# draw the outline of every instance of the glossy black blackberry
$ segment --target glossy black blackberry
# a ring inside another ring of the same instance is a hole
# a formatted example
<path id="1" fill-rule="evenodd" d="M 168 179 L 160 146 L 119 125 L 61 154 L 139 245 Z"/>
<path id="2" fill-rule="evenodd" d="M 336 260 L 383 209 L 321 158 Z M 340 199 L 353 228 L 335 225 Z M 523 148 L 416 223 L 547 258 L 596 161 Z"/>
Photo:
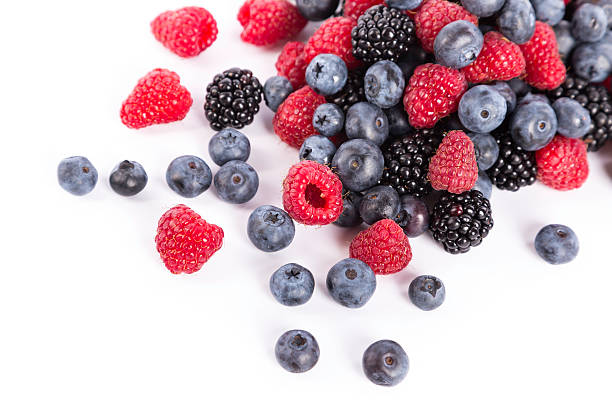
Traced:
<path id="1" fill-rule="evenodd" d="M 492 167 L 486 171 L 491 179 L 492 183 L 502 190 L 517 191 L 519 188 L 533 184 L 536 180 L 537 168 L 534 152 L 526 151 L 516 144 L 507 130 L 502 130 L 493 134 L 499 146 L 499 154 L 498 158 Z"/>
<path id="2" fill-rule="evenodd" d="M 364 77 L 365 73 L 361 69 L 349 71 L 347 82 L 341 91 L 331 96 L 326 97 L 327 102 L 336 104 L 346 113 L 351 106 L 359 102 L 367 101 L 366 100 L 364 89 Z"/>
<path id="3" fill-rule="evenodd" d="M 553 101 L 562 97 L 568 97 L 577 101 L 589 111 L 592 121 L 591 128 L 587 134 L 581 138 L 587 143 L 587 151 L 596 151 L 600 149 L 608 139 L 612 139 L 612 97 L 605 87 L 601 85 L 592 84 L 581 78 L 568 74 L 564 83 L 559 87 L 549 92 L 549 96 Z"/>
<path id="4" fill-rule="evenodd" d="M 435 240 L 443 244 L 445 250 L 452 254 L 464 253 L 469 251 L 471 247 L 479 245 L 493 227 L 493 222 L 490 203 L 479 190 L 471 190 L 458 194 L 445 193 L 434 206 L 430 219 L 430 229 Z"/>
<path id="5" fill-rule="evenodd" d="M 442 134 L 435 128 L 433 129 L 424 129 L 413 131 L 407 135 L 394 138 L 384 144 L 382 150 L 385 162 L 385 168 L 379 184 L 392 186 L 401 195 L 407 194 L 419 197 L 427 195 L 432 189 L 427 177 L 430 159 L 435 153 L 442 139 Z"/>
<path id="6" fill-rule="evenodd" d="M 262 100 L 263 89 L 258 79 L 248 70 L 242 70 L 238 68 L 233 68 L 225 71 L 221 74 L 216 75 L 211 83 L 207 87 L 206 101 L 204 106 L 206 117 L 209 121 L 211 127 L 215 130 L 221 130 L 228 127 L 239 129 L 253 122 L 254 116 L 259 110 L 259 105 Z"/>
<path id="7" fill-rule="evenodd" d="M 371 63 L 383 60 L 389 60 L 396 61 L 407 52 L 410 45 L 416 42 L 415 26 L 411 19 L 400 10 L 394 9 L 379 5 L 369 9 L 359 17 L 357 24 L 352 30 L 351 34 L 352 38 L 353 55 L 362 61 Z"/>

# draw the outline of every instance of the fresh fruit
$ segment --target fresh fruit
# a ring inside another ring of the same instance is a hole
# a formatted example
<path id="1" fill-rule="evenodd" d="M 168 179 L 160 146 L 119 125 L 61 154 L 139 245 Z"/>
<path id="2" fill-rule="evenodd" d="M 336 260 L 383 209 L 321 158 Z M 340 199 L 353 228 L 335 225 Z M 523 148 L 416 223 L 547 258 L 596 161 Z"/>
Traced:
<path id="1" fill-rule="evenodd" d="M 356 24 L 356 20 L 346 17 L 336 17 L 325 20 L 307 42 L 304 50 L 305 60 L 308 65 L 316 55 L 323 54 L 334 54 L 340 57 L 346 64 L 349 70 L 356 68 L 360 65 L 360 61 L 353 56 L 351 40 L 351 31 Z"/>
<path id="2" fill-rule="evenodd" d="M 439 307 L 445 301 L 445 288 L 443 282 L 435 276 L 427 275 L 421 275 L 414 279 L 410 284 L 408 294 L 412 303 L 420 309 L 426 311 L 430 311 Z"/>
<path id="3" fill-rule="evenodd" d="M 296 5 L 301 15 L 309 21 L 322 21 L 332 16 L 338 7 L 340 0 L 296 0 Z"/>
<path id="4" fill-rule="evenodd" d="M 264 46 L 271 45 L 294 36 L 298 34 L 305 26 L 307 21 L 299 12 L 295 6 L 286 0 L 247 0 L 239 10 L 238 19 L 243 28 L 240 38 L 245 42 L 259 46 Z"/>
<path id="5" fill-rule="evenodd" d="M 586 147 L 584 143 L 578 139 L 572 139 L 557 135 L 549 144 L 535 153 L 538 171 L 537 178 L 546 185 L 557 190 L 565 191 L 575 189 L 581 187 L 588 177 L 589 171 Z"/>
<path id="6" fill-rule="evenodd" d="M 173 11 L 166 11 L 155 18 L 151 23 L 151 29 L 156 39 L 172 52 L 182 57 L 193 57 L 198 55 L 212 45 L 216 39 L 218 33 L 217 24 L 212 14 L 202 7 L 186 7 Z"/>
<path id="7" fill-rule="evenodd" d="M 359 225 L 363 222 L 361 218 L 359 213 L 359 209 L 360 203 L 362 198 L 360 194 L 350 191 L 343 191 L 343 210 L 338 219 L 333 223 L 336 225 L 342 227 L 354 227 Z"/>
<path id="8" fill-rule="evenodd" d="M 434 156 L 430 159 L 428 177 L 433 188 L 437 190 L 446 190 L 455 194 L 459 194 L 471 189 L 474 185 L 478 176 L 478 170 L 474 148 L 474 144 L 464 132 L 455 130 L 447 133 L 437 150 Z"/>
<path id="9" fill-rule="evenodd" d="M 530 85 L 542 90 L 548 90 L 556 88 L 564 81 L 566 73 L 566 69 L 560 57 L 554 32 L 550 26 L 538 20 L 535 25 L 535 31 L 530 40 L 520 46 L 526 62 L 526 82 Z"/>
<path id="10" fill-rule="evenodd" d="M 494 134 L 497 143 L 499 147 L 499 153 L 498 158 L 494 164 L 487 172 L 492 181 L 499 189 L 512 191 L 516 191 L 520 188 L 526 186 L 531 185 L 536 182 L 537 168 L 534 152 L 526 151 L 515 143 L 509 131 L 501 130 Z"/>
<path id="11" fill-rule="evenodd" d="M 479 17 L 489 17 L 497 13 L 503 6 L 506 0 L 461 0 L 461 5 L 469 12 Z"/>
<path id="12" fill-rule="evenodd" d="M 497 160 L 499 155 L 499 146 L 494 138 L 489 133 L 471 133 L 468 134 L 474 145 L 476 160 L 479 171 L 485 171 L 492 167 Z"/>
<path id="13" fill-rule="evenodd" d="M 281 335 L 275 346 L 275 355 L 278 363 L 286 370 L 293 373 L 302 373 L 311 369 L 317 363 L 320 353 L 318 344 L 315 338 L 308 332 L 304 330 L 290 330 Z"/>
<path id="14" fill-rule="evenodd" d="M 377 145 L 366 139 L 354 139 L 346 142 L 341 145 L 336 152 L 332 161 L 332 167 L 346 188 L 352 191 L 363 191 L 377 184 L 383 174 L 384 160 L 381 150 Z"/>
<path id="15" fill-rule="evenodd" d="M 315 92 L 310 87 L 306 86 L 289 95 L 278 109 L 274 117 L 273 122 L 274 130 L 281 140 L 291 146 L 299 149 L 306 138 L 312 135 L 316 134 L 313 124 L 314 113 L 318 106 L 325 103 L 325 98 Z"/>
<path id="16" fill-rule="evenodd" d="M 304 53 L 305 44 L 295 41 L 293 42 L 287 42 L 280 53 L 275 65 L 278 75 L 288 78 L 294 90 L 297 90 L 301 88 L 306 84 L 305 79 L 305 72 L 308 64 L 306 61 Z"/>
<path id="17" fill-rule="evenodd" d="M 343 15 L 351 18 L 356 20 L 362 15 L 369 9 L 375 6 L 383 4 L 385 0 L 344 0 L 344 6 Z"/>
<path id="18" fill-rule="evenodd" d="M 366 101 L 364 86 L 364 73 L 359 69 L 357 70 L 349 71 L 347 81 L 343 89 L 339 92 L 326 98 L 327 102 L 336 104 L 346 113 L 351 106 L 359 102 Z"/>
<path id="19" fill-rule="evenodd" d="M 565 20 L 561 20 L 557 25 L 553 26 L 553 28 L 557 42 L 560 55 L 563 61 L 567 62 L 572 51 L 577 44 L 576 39 L 572 36 L 571 31 L 571 23 Z"/>
<path id="20" fill-rule="evenodd" d="M 565 13 L 565 5 L 563 0 L 531 0 L 532 5 L 535 11 L 536 19 L 550 25 L 550 26 L 554 26 L 562 20 Z"/>
<path id="21" fill-rule="evenodd" d="M 181 120 L 185 117 L 191 106 L 193 101 L 188 90 L 180 84 L 180 79 L 177 74 L 166 69 L 157 68 L 141 78 L 127 99 L 123 102 L 120 113 L 122 123 L 130 128 L 137 129 L 156 124 L 163 124 Z"/>
<path id="22" fill-rule="evenodd" d="M 581 43 L 572 51 L 571 65 L 575 74 L 585 79 L 590 82 L 603 82 L 612 72 L 612 60 L 598 47 L 598 43 Z"/>
<path id="23" fill-rule="evenodd" d="M 430 53 L 434 51 L 434 41 L 441 29 L 449 23 L 459 20 L 466 20 L 477 26 L 478 24 L 478 18 L 470 13 L 458 4 L 443 0 L 426 0 L 417 11 L 413 18 L 416 29 L 416 35 L 420 40 L 424 50 Z"/>
<path id="24" fill-rule="evenodd" d="M 208 146 L 208 151 L 211 158 L 215 164 L 221 166 L 232 160 L 236 160 L 245 161 L 249 158 L 251 149 L 249 139 L 241 132 L 232 128 L 226 128 L 215 134 L 210 140 Z"/>
<path id="25" fill-rule="evenodd" d="M 295 233 L 295 227 L 293 221 L 285 211 L 277 207 L 270 205 L 265 205 L 257 208 L 250 214 L 247 224 L 247 235 L 255 247 L 265 252 L 276 252 L 289 246 L 293 240 Z"/>
<path id="26" fill-rule="evenodd" d="M 339 216 L 342 211 L 342 184 L 339 179 L 328 167 L 316 162 L 305 160 L 292 166 L 283 182 L 283 205 L 285 210 L 296 222 L 307 225 L 325 225 L 334 222 Z"/>
<path id="27" fill-rule="evenodd" d="M 429 213 L 426 204 L 422 199 L 408 195 L 404 195 L 400 197 L 400 210 L 394 218 L 396 222 L 403 230 L 406 235 L 411 238 L 416 237 L 424 233 L 429 228 Z"/>
<path id="28" fill-rule="evenodd" d="M 388 120 L 389 126 L 389 135 L 395 137 L 402 136 L 410 132 L 412 128 L 409 123 L 408 117 L 402 103 L 398 103 L 398 104 L 388 109 L 383 110 Z"/>
<path id="29" fill-rule="evenodd" d="M 299 159 L 313 161 L 325 165 L 330 165 L 336 150 L 336 146 L 327 137 L 315 135 L 306 139 L 302 145 L 299 152 Z"/>
<path id="30" fill-rule="evenodd" d="M 224 234 L 221 228 L 213 224 L 208 223 L 187 206 L 181 204 L 172 208 L 162 215 L 159 221 L 155 240 L 157 249 L 167 269 L 174 274 L 184 273 L 189 274 L 196 272 L 209 260 L 211 256 L 221 248 L 223 241 Z"/>
<path id="31" fill-rule="evenodd" d="M 272 294 L 278 302 L 286 306 L 296 306 L 304 304 L 311 298 L 314 291 L 315 284 L 313 275 L 309 270 L 300 265 L 294 263 L 290 263 L 282 266 L 274 272 L 270 279 L 269 285 Z"/>
<path id="32" fill-rule="evenodd" d="M 385 3 L 390 7 L 395 9 L 404 10 L 414 10 L 420 6 L 423 0 L 386 0 Z"/>
<path id="33" fill-rule="evenodd" d="M 344 113 L 340 107 L 332 103 L 325 103 L 320 105 L 319 105 L 315 111 L 313 118 L 313 126 L 315 130 L 319 132 L 322 136 L 331 137 L 341 132 L 344 127 L 345 117 Z"/>
<path id="34" fill-rule="evenodd" d="M 571 138 L 580 138 L 587 134 L 591 129 L 591 118 L 588 111 L 577 101 L 568 97 L 563 97 L 556 100 L 552 105 L 556 115 L 558 122 L 557 130 L 559 134 Z"/>
<path id="35" fill-rule="evenodd" d="M 372 296 L 376 288 L 376 276 L 370 267 L 365 263 L 357 259 L 347 258 L 338 262 L 329 270 L 326 280 L 326 285 L 330 295 L 335 301 L 344 306 L 350 308 L 359 308 L 365 305 Z"/>
<path id="36" fill-rule="evenodd" d="M 571 22 L 571 31 L 574 38 L 579 41 L 584 42 L 595 42 L 603 38 L 608 27 L 608 22 L 605 10 L 604 9 L 596 5 L 584 2 L 586 3 L 582 4 L 574 11 Z"/>
<path id="37" fill-rule="evenodd" d="M 509 84 L 508 82 L 502 81 L 497 81 L 488 85 L 494 89 L 502 95 L 506 101 L 507 108 L 506 112 L 509 113 L 513 112 L 516 107 L 517 103 L 517 95 Z"/>
<path id="38" fill-rule="evenodd" d="M 482 50 L 484 41 L 483 35 L 476 25 L 466 20 L 458 20 L 450 23 L 443 27 L 435 38 L 434 45 L 434 52 L 437 63 L 455 69 L 460 69 L 469 65 L 475 61 Z"/>
<path id="39" fill-rule="evenodd" d="M 198 157 L 191 155 L 185 155 L 175 158 L 169 165 L 166 172 L 166 181 L 169 187 L 175 192 L 183 197 L 189 198 L 193 198 L 198 196 L 207 190 L 210 186 L 212 182 L 212 173 L 205 161 Z"/>
<path id="40" fill-rule="evenodd" d="M 548 103 L 537 100 L 527 103 L 521 102 L 514 112 L 510 122 L 510 131 L 515 142 L 523 149 L 529 151 L 535 151 L 547 145 L 555 135 L 558 125 L 557 118 L 553 109 Z"/>
<path id="41" fill-rule="evenodd" d="M 58 182 L 62 188 L 72 194 L 79 196 L 85 195 L 93 190 L 98 180 L 98 174 L 96 169 L 88 159 L 82 156 L 74 156 L 63 159 L 58 166 L 57 172 Z"/>
<path id="42" fill-rule="evenodd" d="M 346 115 L 345 128 L 346 135 L 350 139 L 363 139 L 371 141 L 377 145 L 381 145 L 387 138 L 389 133 L 388 122 L 387 118 L 382 109 L 375 105 L 365 102 L 359 102 L 350 107 Z"/>
<path id="43" fill-rule="evenodd" d="M 353 238 L 349 249 L 351 258 L 359 259 L 369 265 L 376 274 L 384 275 L 397 273 L 405 268 L 409 263 L 412 258 L 411 248 L 407 237 L 400 226 L 395 221 L 388 219 L 383 219 L 370 226 L 368 229 L 360 232 Z"/>
<path id="44" fill-rule="evenodd" d="M 398 65 L 390 61 L 380 61 L 372 65 L 367 71 L 364 78 L 364 87 L 366 99 L 371 103 L 376 105 L 383 109 L 390 108 L 401 102 L 406 83 L 402 72 Z"/>
<path id="45" fill-rule="evenodd" d="M 501 125 L 506 116 L 507 110 L 507 104 L 504 97 L 492 87 L 485 85 L 478 85 L 467 90 L 462 97 L 459 103 L 458 112 L 459 119 L 464 127 L 472 132 L 487 133 L 492 131 Z"/>
<path id="46" fill-rule="evenodd" d="M 521 76 L 525 71 L 525 59 L 518 45 L 510 41 L 500 33 L 495 31 L 490 31 L 485 34 L 483 47 L 480 53 L 474 62 L 461 70 L 469 83 L 478 83 L 487 82 L 495 80 L 502 81 L 506 81 Z"/>
<path id="47" fill-rule="evenodd" d="M 384 185 L 379 185 L 367 190 L 360 202 L 359 213 L 363 221 L 368 224 L 371 225 L 382 219 L 392 219 L 400 212 L 400 198 L 397 192 L 392 187 Z"/>
<path id="48" fill-rule="evenodd" d="M 551 224 L 542 228 L 535 237 L 534 243 L 537 254 L 547 262 L 554 265 L 564 264 L 572 261 L 577 256 L 579 249 L 579 244 L 578 239 L 574 231 L 570 228 L 564 225 L 558 224 Z"/>
<path id="49" fill-rule="evenodd" d="M 218 196 L 224 201 L 235 204 L 242 204 L 248 202 L 255 196 L 259 186 L 259 180 L 258 175 L 254 168 L 245 162 L 237 160 L 231 160 L 223 165 L 217 172 L 214 177 L 214 183 Z"/>
<path id="50" fill-rule="evenodd" d="M 112 189 L 118 194 L 124 196 L 134 196 L 144 189 L 148 181 L 148 177 L 142 165 L 134 161 L 124 160 L 114 167 L 109 178 L 109 183 Z"/>
<path id="51" fill-rule="evenodd" d="M 280 76 L 269 77 L 264 84 L 263 91 L 265 104 L 273 111 L 276 112 L 281 103 L 294 91 L 293 87 L 287 78 Z"/>
<path id="52" fill-rule="evenodd" d="M 346 83 L 348 75 L 348 71 L 345 63 L 341 58 L 333 54 L 318 54 L 311 60 L 306 69 L 305 76 L 307 84 L 317 93 L 324 96 L 330 96 L 340 91 Z"/>
<path id="53" fill-rule="evenodd" d="M 497 24 L 501 33 L 511 41 L 517 44 L 523 44 L 529 41 L 535 33 L 536 21 L 535 10 L 529 0 L 506 0 L 497 18 Z"/>
<path id="54" fill-rule="evenodd" d="M 472 190 L 477 190 L 481 192 L 485 198 L 490 199 L 492 192 L 492 182 L 490 178 L 485 171 L 479 171 L 478 178 Z"/>
<path id="55" fill-rule="evenodd" d="M 380 340 L 370 345 L 363 354 L 362 363 L 363 370 L 368 379 L 377 385 L 386 386 L 394 386 L 400 383 L 406 377 L 409 367 L 409 360 L 403 348 L 397 343 L 391 340 Z"/>

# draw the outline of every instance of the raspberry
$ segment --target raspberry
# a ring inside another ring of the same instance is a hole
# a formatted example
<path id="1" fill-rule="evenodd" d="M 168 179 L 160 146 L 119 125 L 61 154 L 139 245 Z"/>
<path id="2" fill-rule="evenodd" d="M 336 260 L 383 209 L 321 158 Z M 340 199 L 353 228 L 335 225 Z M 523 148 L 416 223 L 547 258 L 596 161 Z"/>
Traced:
<path id="1" fill-rule="evenodd" d="M 294 5 L 285 0 L 247 0 L 239 10 L 238 19 L 243 28 L 241 35 L 241 39 L 245 42 L 260 46 L 271 45 L 279 41 L 295 36 L 305 27 L 307 20 L 302 16 Z"/>
<path id="2" fill-rule="evenodd" d="M 343 209 L 342 184 L 338 177 L 328 167 L 313 161 L 305 160 L 292 166 L 283 182 L 283 205 L 285 210 L 295 221 L 307 225 L 327 225 L 338 219 Z"/>
<path id="3" fill-rule="evenodd" d="M 354 69 L 362 63 L 353 56 L 351 29 L 356 26 L 357 21 L 351 18 L 345 17 L 335 17 L 327 20 L 319 27 L 308 41 L 304 50 L 307 64 L 317 55 L 325 53 L 330 53 L 339 56 L 346 64 L 348 69 Z"/>
<path id="4" fill-rule="evenodd" d="M 432 128 L 438 120 L 457 111 L 460 99 L 467 89 L 468 85 L 464 75 L 459 71 L 436 64 L 427 63 L 416 68 L 406 88 L 403 100 L 405 110 L 408 114 L 410 124 L 416 128 Z"/>
<path id="5" fill-rule="evenodd" d="M 428 52 L 433 53 L 433 46 L 435 38 L 442 28 L 453 21 L 464 20 L 471 22 L 478 27 L 478 18 L 470 13 L 458 4 L 443 0 L 426 0 L 421 6 L 414 16 L 414 20 L 416 28 L 416 35 L 421 41 L 423 48 Z"/>
<path id="6" fill-rule="evenodd" d="M 203 8 L 199 7 L 186 7 L 175 11 L 166 11 L 155 18 L 151 23 L 151 28 L 155 38 L 171 51 L 182 57 L 193 57 L 198 55 L 213 44 L 216 39 L 218 33 L 217 24 L 210 12 Z"/>
<path id="7" fill-rule="evenodd" d="M 519 46 L 524 56 L 526 63 L 526 76 L 525 81 L 530 85 L 542 90 L 548 90 L 553 89 L 561 85 L 565 79 L 566 69 L 561 59 L 558 49 L 555 33 L 551 27 L 545 23 L 536 20 L 536 25 L 534 34 L 528 42 Z"/>
<path id="8" fill-rule="evenodd" d="M 409 263 L 412 257 L 411 249 L 408 238 L 400 226 L 392 220 L 388 219 L 384 219 L 375 223 L 366 230 L 359 232 L 353 239 L 350 245 L 350 257 L 358 259 L 366 263 L 371 267 L 375 274 L 384 275 L 396 273 L 405 268 Z"/>
<path id="9" fill-rule="evenodd" d="M 306 138 L 317 133 L 314 128 L 312 123 L 315 111 L 318 106 L 326 102 L 325 97 L 315 93 L 309 86 L 305 86 L 300 89 L 290 94 L 279 107 L 273 119 L 273 125 L 275 133 L 279 136 L 281 140 L 291 146 L 299 149 Z"/>
<path id="10" fill-rule="evenodd" d="M 305 77 L 305 71 L 308 65 L 305 60 L 304 51 L 305 46 L 303 43 L 295 41 L 286 43 L 281 52 L 276 62 L 275 66 L 279 76 L 285 76 L 291 83 L 294 90 L 300 89 L 302 87 L 306 84 Z"/>
<path id="11" fill-rule="evenodd" d="M 181 120 L 185 117 L 193 102 L 189 91 L 181 85 L 179 76 L 175 73 L 166 69 L 156 68 L 139 80 L 136 86 L 122 105 L 120 113 L 121 120 L 127 127 L 137 129 L 156 124 L 162 124 Z"/>
<path id="12" fill-rule="evenodd" d="M 505 81 L 521 76 L 525 71 L 525 60 L 519 46 L 507 39 L 499 32 L 492 31 L 484 34 L 484 44 L 482 50 L 474 62 L 461 70 L 464 74 L 467 80 L 472 83 L 478 83 L 498 80 Z"/>
<path id="13" fill-rule="evenodd" d="M 474 185 L 478 177 L 478 169 L 475 154 L 474 145 L 470 138 L 462 131 L 458 130 L 452 130 L 445 136 L 437 150 L 436 154 L 432 157 L 430 161 L 428 177 L 433 188 L 437 190 L 446 190 L 451 193 L 458 194 L 471 189 Z"/>
<path id="14" fill-rule="evenodd" d="M 565 191 L 575 189 L 581 187 L 588 177 L 589 171 L 587 159 L 587 152 L 585 143 L 579 139 L 571 139 L 558 134 L 549 144 L 535 153 L 538 171 L 537 178 L 546 185 L 557 190 Z"/>
<path id="15" fill-rule="evenodd" d="M 354 19 L 358 19 L 365 11 L 374 6 L 384 4 L 384 0 L 346 0 L 344 4 L 344 10 L 343 15 Z"/>
<path id="16" fill-rule="evenodd" d="M 220 227 L 208 223 L 199 215 L 188 207 L 181 204 L 172 208 L 162 215 L 159 221 L 155 240 L 157 249 L 165 265 L 171 273 L 176 274 L 184 273 L 189 274 L 197 272 L 222 245 L 224 233 Z"/>

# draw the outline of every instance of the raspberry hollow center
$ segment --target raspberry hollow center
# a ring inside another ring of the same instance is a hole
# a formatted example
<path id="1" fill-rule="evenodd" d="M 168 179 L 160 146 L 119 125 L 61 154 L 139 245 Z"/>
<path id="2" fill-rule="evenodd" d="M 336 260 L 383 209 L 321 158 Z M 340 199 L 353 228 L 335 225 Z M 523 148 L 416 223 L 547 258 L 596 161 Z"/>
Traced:
<path id="1" fill-rule="evenodd" d="M 324 208 L 326 205 L 325 195 L 322 192 L 320 188 L 313 184 L 307 184 L 305 191 L 305 199 L 312 207 L 317 208 Z"/>

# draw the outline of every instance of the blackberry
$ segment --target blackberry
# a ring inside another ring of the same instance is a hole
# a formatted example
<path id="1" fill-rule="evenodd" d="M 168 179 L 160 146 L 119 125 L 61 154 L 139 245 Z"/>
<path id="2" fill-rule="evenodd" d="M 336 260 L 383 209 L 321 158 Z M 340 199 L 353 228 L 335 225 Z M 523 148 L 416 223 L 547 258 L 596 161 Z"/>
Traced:
<path id="1" fill-rule="evenodd" d="M 415 26 L 408 16 L 398 9 L 393 9 L 380 5 L 369 9 L 359 17 L 357 24 L 352 30 L 351 34 L 352 38 L 353 56 L 367 63 L 371 63 L 383 60 L 397 61 L 402 55 L 406 54 L 410 45 L 416 42 Z"/>
<path id="2" fill-rule="evenodd" d="M 209 121 L 211 127 L 215 130 L 221 130 L 228 127 L 239 129 L 253 122 L 254 116 L 259 110 L 259 105 L 262 100 L 263 87 L 251 71 L 237 68 L 233 68 L 216 75 L 206 89 L 206 101 L 204 106 L 206 117 Z"/>
<path id="3" fill-rule="evenodd" d="M 357 70 L 349 71 L 347 81 L 342 90 L 333 95 L 326 97 L 327 102 L 335 104 L 341 108 L 345 114 L 351 106 L 359 102 L 366 101 L 364 86 L 364 71 L 359 69 Z"/>
<path id="4" fill-rule="evenodd" d="M 612 135 L 612 97 L 604 86 L 589 83 L 588 81 L 568 73 L 564 83 L 559 87 L 549 92 L 548 94 L 552 101 L 562 97 L 568 97 L 577 101 L 589 112 L 592 122 L 590 130 L 582 139 L 586 142 L 588 151 L 598 151 Z"/>
<path id="5" fill-rule="evenodd" d="M 382 150 L 385 162 L 385 168 L 379 184 L 393 186 L 400 196 L 407 194 L 418 197 L 426 196 L 431 190 L 431 186 L 427 178 L 430 159 L 435 153 L 443 135 L 436 129 L 421 129 L 400 137 L 393 138 L 382 146 Z"/>
<path id="6" fill-rule="evenodd" d="M 534 152 L 526 151 L 516 144 L 512 138 L 511 133 L 507 130 L 503 130 L 493 134 L 499 147 L 499 155 L 492 167 L 486 171 L 492 181 L 499 189 L 513 191 L 517 191 L 519 188 L 533 184 L 536 180 L 537 168 Z"/>
<path id="7" fill-rule="evenodd" d="M 479 190 L 471 190 L 458 194 L 445 193 L 435 204 L 430 219 L 430 229 L 435 240 L 443 244 L 445 250 L 452 254 L 464 253 L 469 251 L 471 247 L 479 245 L 493 227 L 490 203 Z"/>

